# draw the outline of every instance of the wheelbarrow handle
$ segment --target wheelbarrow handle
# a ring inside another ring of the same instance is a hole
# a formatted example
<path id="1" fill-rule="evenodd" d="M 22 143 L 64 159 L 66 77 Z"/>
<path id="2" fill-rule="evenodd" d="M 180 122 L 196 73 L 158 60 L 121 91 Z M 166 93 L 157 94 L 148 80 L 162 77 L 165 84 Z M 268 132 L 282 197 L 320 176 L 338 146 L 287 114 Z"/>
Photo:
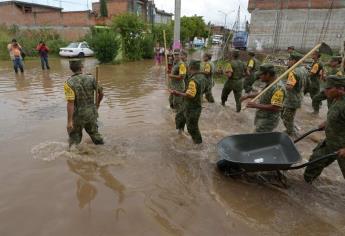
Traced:
<path id="1" fill-rule="evenodd" d="M 295 140 L 294 139 L 294 143 L 297 143 L 306 137 L 315 132 L 321 131 L 325 129 L 322 128 L 318 128 L 311 130 L 301 136 Z"/>
<path id="2" fill-rule="evenodd" d="M 296 166 L 294 166 L 287 169 L 289 170 L 294 170 L 303 168 L 313 164 L 324 160 L 338 155 L 338 153 L 337 152 L 333 152 L 333 153 L 326 155 L 311 161 L 309 161 L 303 164 Z"/>

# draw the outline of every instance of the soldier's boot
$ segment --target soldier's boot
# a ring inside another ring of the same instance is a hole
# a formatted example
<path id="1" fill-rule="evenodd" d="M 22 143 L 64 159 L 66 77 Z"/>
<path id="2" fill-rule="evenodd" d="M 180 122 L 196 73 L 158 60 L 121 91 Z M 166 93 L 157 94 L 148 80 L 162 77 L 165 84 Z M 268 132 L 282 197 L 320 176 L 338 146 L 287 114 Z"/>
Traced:
<path id="1" fill-rule="evenodd" d="M 205 94 L 206 100 L 210 103 L 214 103 L 215 101 L 213 95 L 211 91 L 210 91 Z"/>

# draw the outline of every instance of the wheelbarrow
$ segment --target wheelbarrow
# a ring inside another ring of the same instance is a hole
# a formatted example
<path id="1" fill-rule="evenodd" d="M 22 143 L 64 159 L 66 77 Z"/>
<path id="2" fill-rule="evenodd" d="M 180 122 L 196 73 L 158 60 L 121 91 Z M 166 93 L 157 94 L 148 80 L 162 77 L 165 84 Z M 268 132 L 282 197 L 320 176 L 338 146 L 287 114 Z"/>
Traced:
<path id="1" fill-rule="evenodd" d="M 293 142 L 287 134 L 278 132 L 243 134 L 230 136 L 223 139 L 217 145 L 218 152 L 220 159 L 217 163 L 217 167 L 228 175 L 233 176 L 240 175 L 249 172 L 258 172 L 288 170 L 293 170 L 300 169 L 312 164 L 337 155 L 337 153 L 332 153 L 314 160 L 298 165 L 294 165 L 301 161 L 301 156 L 294 144 L 295 144 L 309 135 L 315 132 L 324 130 L 320 128 L 316 128 L 306 133 Z"/>

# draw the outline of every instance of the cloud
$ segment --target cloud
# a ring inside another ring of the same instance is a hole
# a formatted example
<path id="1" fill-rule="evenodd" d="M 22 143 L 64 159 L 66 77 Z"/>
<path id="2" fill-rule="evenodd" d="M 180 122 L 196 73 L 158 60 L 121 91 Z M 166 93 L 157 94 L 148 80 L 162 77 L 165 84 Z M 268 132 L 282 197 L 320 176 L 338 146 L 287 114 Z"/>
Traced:
<path id="1" fill-rule="evenodd" d="M 204 16 L 205 21 L 213 23 L 219 25 L 225 25 L 225 13 L 227 14 L 227 26 L 232 27 L 237 17 L 238 6 L 241 6 L 241 21 L 244 25 L 245 19 L 250 20 L 250 15 L 247 10 L 248 0 L 182 0 L 182 5 L 181 9 L 182 15 L 191 16 L 196 14 L 197 15 Z M 175 0 L 155 0 L 154 2 L 158 8 L 169 12 L 174 13 L 174 6 Z M 224 13 L 218 12 L 220 11 L 224 12 Z"/>

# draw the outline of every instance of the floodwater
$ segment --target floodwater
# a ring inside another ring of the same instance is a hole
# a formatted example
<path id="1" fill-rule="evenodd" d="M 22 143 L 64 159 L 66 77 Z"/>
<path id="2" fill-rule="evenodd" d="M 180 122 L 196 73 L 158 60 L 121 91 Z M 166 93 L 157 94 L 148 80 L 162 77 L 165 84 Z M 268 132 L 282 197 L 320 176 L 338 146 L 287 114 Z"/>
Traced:
<path id="1" fill-rule="evenodd" d="M 51 59 L 51 72 L 41 72 L 38 61 L 27 61 L 25 74 L 15 76 L 8 62 L 0 61 L 0 158 L 0 235 L 70 236 L 147 235 L 326 235 L 345 235 L 345 184 L 337 164 L 330 166 L 312 187 L 303 182 L 303 170 L 286 172 L 289 188 L 281 188 L 269 182 L 255 178 L 235 179 L 221 175 L 214 167 L 217 160 L 216 143 L 225 136 L 239 133 L 252 132 L 254 111 L 247 110 L 239 114 L 235 113 L 233 96 L 225 109 L 219 104 L 222 85 L 217 84 L 214 89 L 217 104 L 205 104 L 200 123 L 204 144 L 200 146 L 194 145 L 188 135 L 178 135 L 174 128 L 174 114 L 168 107 L 166 87 L 163 68 L 155 67 L 152 61 L 135 62 L 121 65 L 106 65 L 100 67 L 100 82 L 104 88 L 105 98 L 100 109 L 100 131 L 104 136 L 106 142 L 104 146 L 94 146 L 88 136 L 84 136 L 82 145 L 67 152 L 66 111 L 62 83 L 70 76 L 67 59 Z M 315 126 L 325 117 L 324 110 L 320 118 L 310 115 L 310 99 L 306 99 L 303 111 L 299 112 L 297 124 L 303 132 Z M 315 135 L 297 145 L 305 160 L 316 143 L 312 140 L 321 139 L 320 135 Z M 85 72 L 94 73 L 95 59 L 85 59 Z"/>

